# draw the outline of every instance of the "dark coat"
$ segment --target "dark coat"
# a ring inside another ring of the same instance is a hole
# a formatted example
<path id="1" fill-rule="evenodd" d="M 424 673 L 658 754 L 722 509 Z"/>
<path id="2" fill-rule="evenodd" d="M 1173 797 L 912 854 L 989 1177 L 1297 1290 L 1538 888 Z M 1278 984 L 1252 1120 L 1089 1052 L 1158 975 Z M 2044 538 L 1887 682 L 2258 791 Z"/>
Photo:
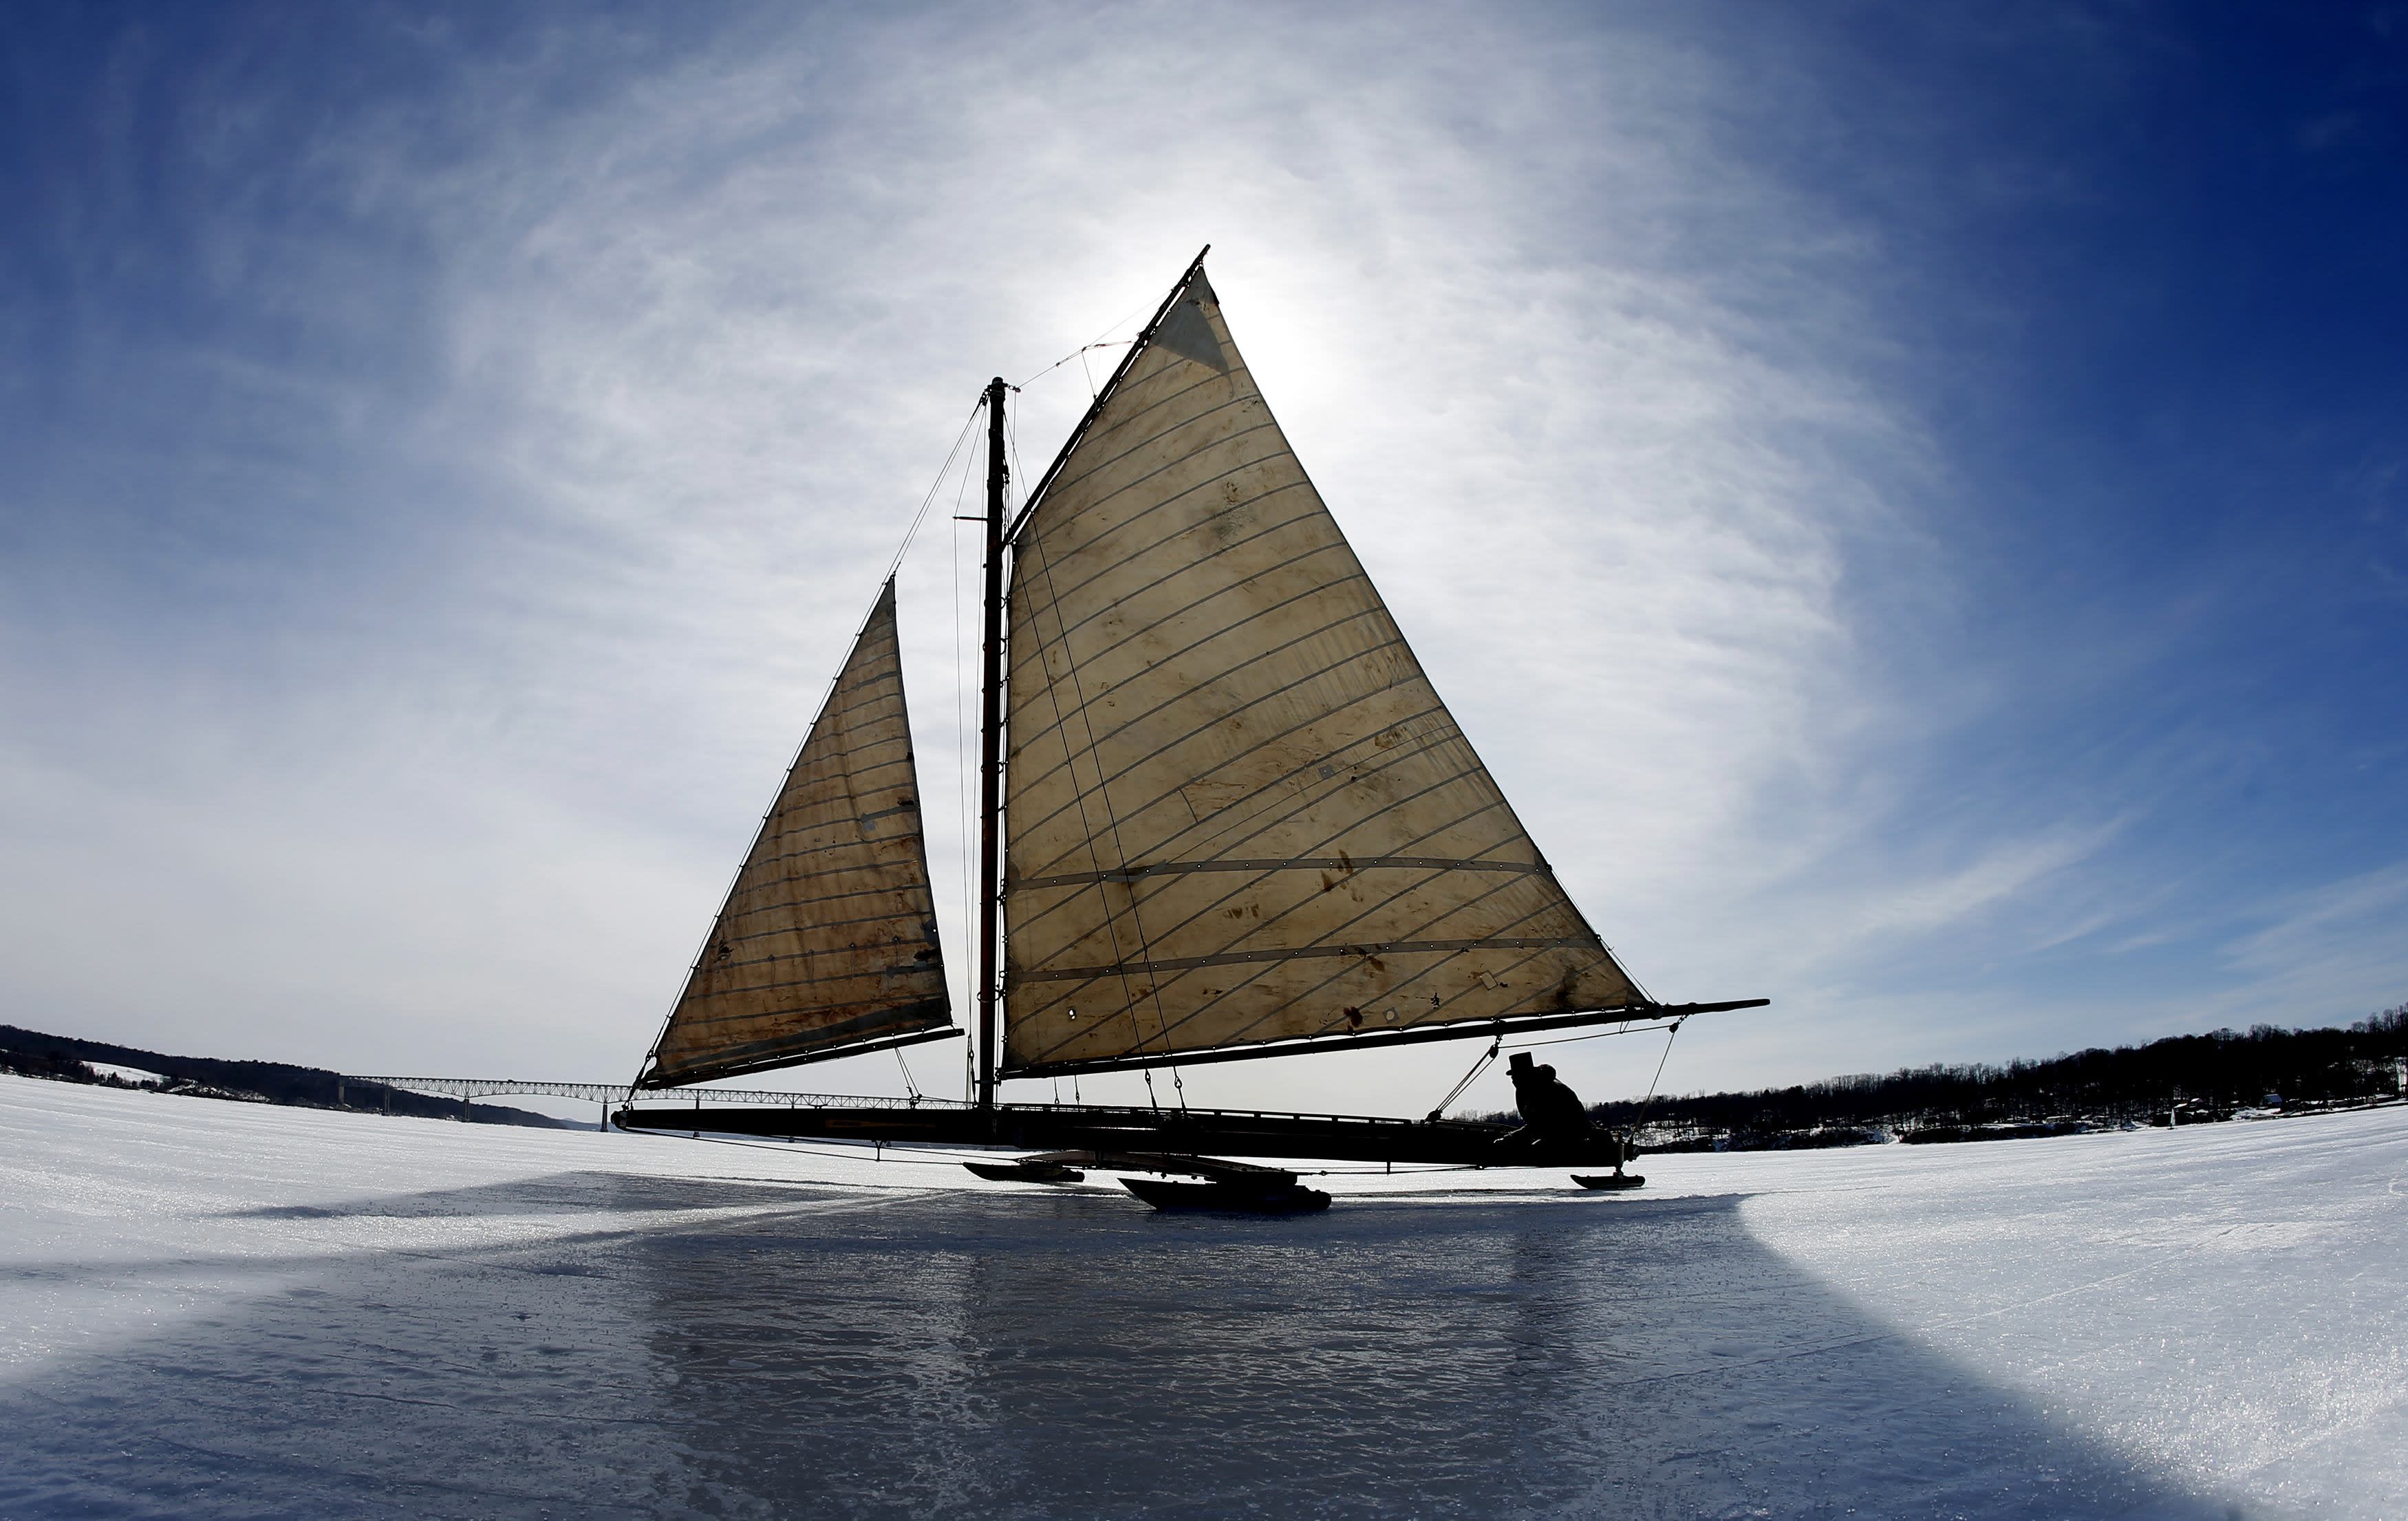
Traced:
<path id="1" fill-rule="evenodd" d="M 1572 1090 L 1556 1077 L 1551 1066 L 1514 1069 L 1512 1073 L 1524 1129 L 1536 1139 L 1565 1140 L 1584 1136 L 1590 1128 L 1584 1106 Z"/>

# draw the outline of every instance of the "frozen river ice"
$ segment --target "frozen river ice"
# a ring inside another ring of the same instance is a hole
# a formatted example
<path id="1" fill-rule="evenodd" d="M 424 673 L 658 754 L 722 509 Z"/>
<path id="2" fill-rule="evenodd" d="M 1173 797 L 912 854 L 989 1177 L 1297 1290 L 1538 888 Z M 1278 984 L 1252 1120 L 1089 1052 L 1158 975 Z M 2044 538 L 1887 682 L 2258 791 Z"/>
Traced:
<path id="1" fill-rule="evenodd" d="M 984 1185 L 955 1168 L 777 1148 L 284 1110 L 0 1078 L 0 1516 L 2408 1516 L 2408 1110 L 1989 1145 L 1647 1158 L 1642 1196 L 1580 1195 L 1559 1174 L 1333 1178 L 1326 1215 L 1268 1220 L 1156 1215 L 1115 1189 Z"/>

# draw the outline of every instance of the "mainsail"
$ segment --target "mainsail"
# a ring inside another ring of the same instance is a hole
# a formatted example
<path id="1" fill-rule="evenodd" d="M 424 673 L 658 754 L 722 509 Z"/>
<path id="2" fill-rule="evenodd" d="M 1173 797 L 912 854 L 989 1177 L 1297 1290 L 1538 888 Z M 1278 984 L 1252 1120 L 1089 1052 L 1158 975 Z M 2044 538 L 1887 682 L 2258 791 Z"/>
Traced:
<path id="1" fill-rule="evenodd" d="M 663 1087 L 796 1064 L 954 1033 L 940 954 L 899 664 L 894 581 L 889 579 L 760 831 L 638 1083 Z"/>
<path id="2" fill-rule="evenodd" d="M 1130 360 L 1046 483 L 1012 545 L 1005 839 L 1005 1073 L 1025 1075 L 1282 1042 L 1644 1004 L 1642 996 L 1571 903 L 1428 681 L 1255 389 L 1199 266 Z"/>

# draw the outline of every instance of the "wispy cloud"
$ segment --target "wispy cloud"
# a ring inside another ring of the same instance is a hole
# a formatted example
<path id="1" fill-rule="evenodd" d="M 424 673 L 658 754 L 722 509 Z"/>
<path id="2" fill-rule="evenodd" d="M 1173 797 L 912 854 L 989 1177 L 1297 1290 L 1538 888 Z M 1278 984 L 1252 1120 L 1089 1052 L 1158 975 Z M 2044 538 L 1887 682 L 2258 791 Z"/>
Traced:
<path id="1" fill-rule="evenodd" d="M 897 537 L 989 374 L 1025 378 L 1152 300 L 1205 241 L 1233 326 L 1283 424 L 1472 739 L 1599 928 L 1664 997 L 1780 996 L 1780 1015 L 1683 1038 L 1712 1081 L 1767 1081 L 1932 1054 L 2033 996 L 2032 965 L 2179 911 L 2133 855 L 2148 797 L 1976 753 L 2052 679 L 1968 633 L 1975 575 L 1952 535 L 1972 490 L 1933 436 L 1903 297 L 1934 278 L 1866 208 L 1799 174 L 1766 121 L 1828 132 L 1806 69 L 1658 15 L 1238 6 L 888 12 L 726 11 L 683 21 L 465 30 L 328 22 L 310 46 L 401 60 L 341 97 L 308 63 L 232 28 L 187 67 L 128 44 L 120 66 L 192 188 L 163 211 L 121 176 L 93 218 L 70 341 L 83 381 L 35 379 L 60 423 L 13 481 L 23 512 L 0 627 L 0 697 L 36 719 L 2 739 L 15 945 L 0 987 L 22 1023 L 95 1021 L 119 1037 L 376 1068 L 496 1066 L 595 1076 L 631 1069 Z M 955 792 L 958 544 L 942 501 L 902 584 L 908 676 L 930 795 Z M 1088 398 L 1075 364 L 1029 385 L 1014 423 L 1032 470 Z M 1309 1065 L 1192 1078 L 1212 1092 L 1322 1103 L 1332 1077 Z M 175 313 L 109 297 L 135 255 L 177 261 Z M 1381 1065 L 1349 1103 L 1409 1105 L 1445 1059 Z M 2146 651 L 2105 638 L 2081 677 L 2110 695 L 2144 677 Z M 939 889 L 960 902 L 958 818 L 939 813 Z M 1621 1086 L 1623 1058 L 1566 1047 L 1584 1086 Z M 2272 928 L 2243 968 L 2287 954 Z"/>
<path id="2" fill-rule="evenodd" d="M 2272 922 L 2227 942 L 2224 959 L 2260 997 L 2272 992 L 2288 1001 L 2302 993 L 2345 998 L 2372 983 L 2395 989 L 2397 1001 L 2408 998 L 2408 860 L 2302 892 L 2284 895 L 2267 905 Z"/>

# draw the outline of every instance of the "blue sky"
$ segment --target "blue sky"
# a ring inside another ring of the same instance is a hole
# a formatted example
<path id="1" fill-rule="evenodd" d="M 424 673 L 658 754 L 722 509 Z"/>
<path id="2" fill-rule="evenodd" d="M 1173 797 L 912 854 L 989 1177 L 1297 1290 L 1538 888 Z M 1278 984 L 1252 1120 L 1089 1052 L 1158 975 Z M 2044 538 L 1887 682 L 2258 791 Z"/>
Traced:
<path id="1" fill-rule="evenodd" d="M 608 1079 L 634 1069 L 792 746 L 986 376 L 1021 380 L 1143 314 L 1198 245 L 1269 400 L 1457 715 L 1595 924 L 1660 997 L 1773 997 L 1684 1034 L 1664 1080 L 1680 1091 L 2056 1051 L 2227 1025 L 2343 1021 L 2408 997 L 2408 10 L 2389 6 L 1137 6 L 892 7 L 16 7 L 0 36 L 0 1020 L 157 1047 L 344 1067 Z M 959 538 L 939 511 L 903 566 L 906 656 L 929 795 L 956 796 Z M 1452 1052 L 1225 1067 L 1191 1078 L 1210 1098 L 1413 1111 L 1453 1082 Z M 1014 425 L 1033 466 L 1087 399 L 1077 362 L 1030 380 Z M 1643 1088 L 1656 1053 L 1612 1040 L 1554 1049 L 1584 1094 Z M 959 810 L 935 821 L 939 883 L 960 922 Z M 893 1083 L 881 1059 L 800 1074 L 799 1086 Z"/>

